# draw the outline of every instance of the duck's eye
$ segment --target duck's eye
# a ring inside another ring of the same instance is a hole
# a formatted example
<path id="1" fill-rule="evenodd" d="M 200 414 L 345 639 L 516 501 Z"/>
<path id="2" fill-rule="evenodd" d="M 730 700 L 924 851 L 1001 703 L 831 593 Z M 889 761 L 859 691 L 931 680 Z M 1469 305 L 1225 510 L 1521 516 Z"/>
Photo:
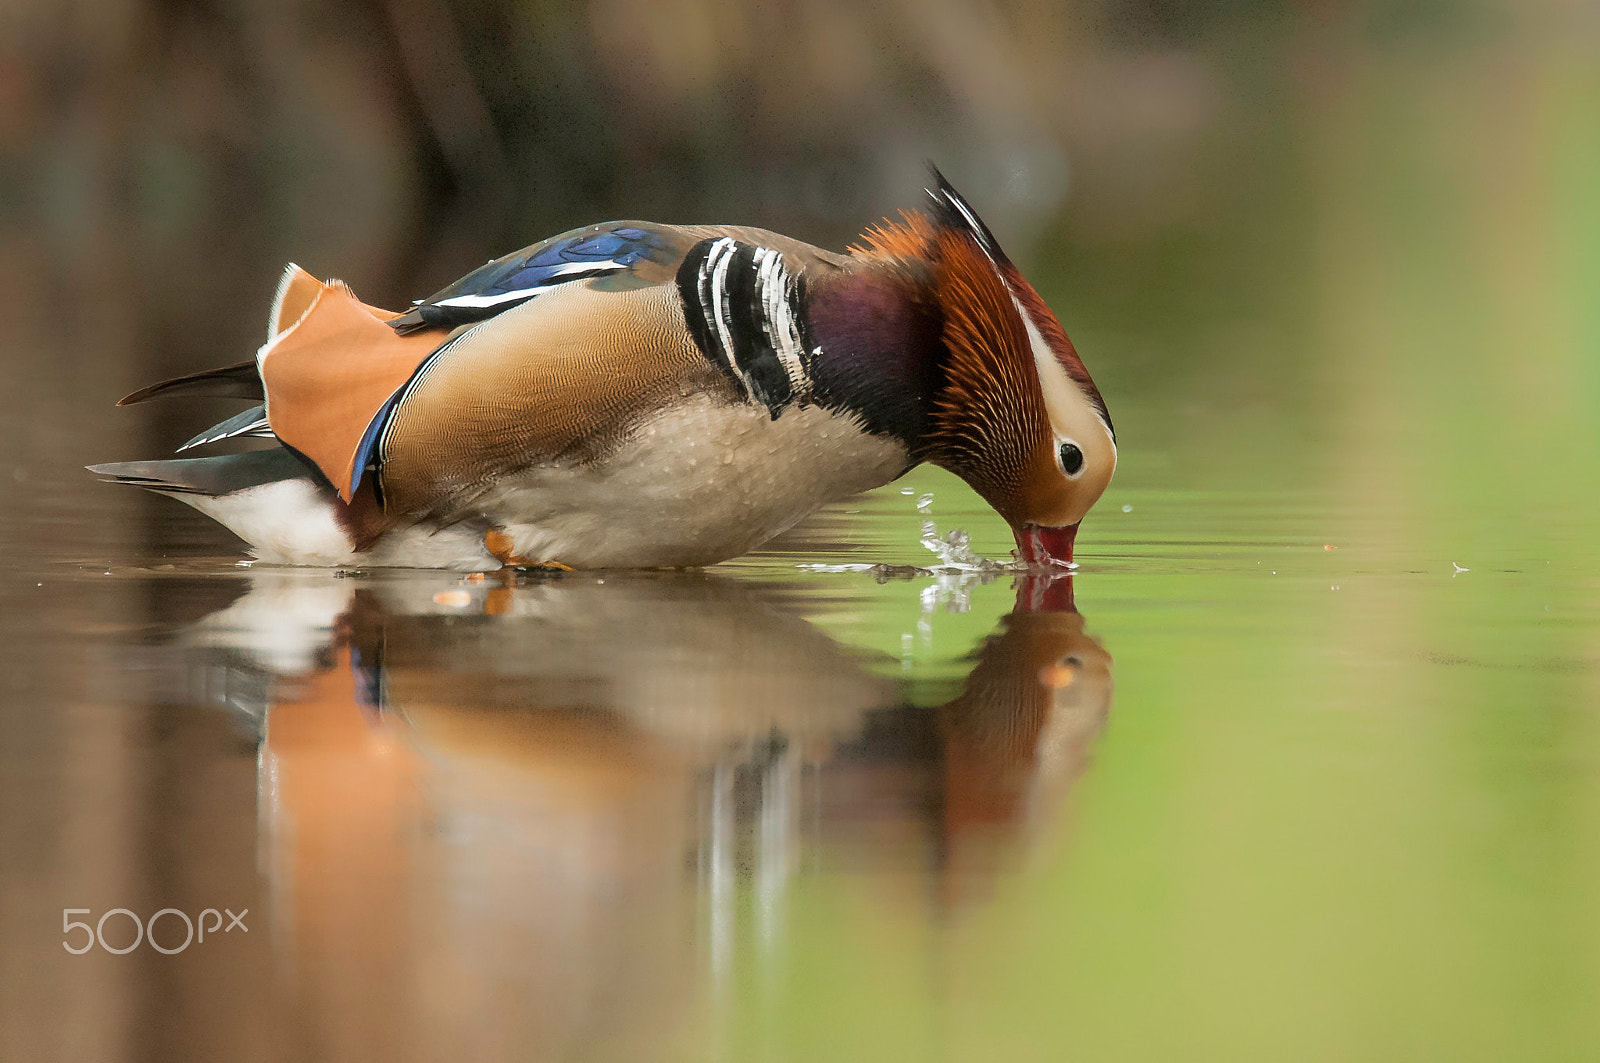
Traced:
<path id="1" fill-rule="evenodd" d="M 1063 471 L 1069 476 L 1074 476 L 1081 472 L 1084 465 L 1084 456 L 1080 448 L 1075 443 L 1067 442 L 1060 445 L 1058 456 Z"/>

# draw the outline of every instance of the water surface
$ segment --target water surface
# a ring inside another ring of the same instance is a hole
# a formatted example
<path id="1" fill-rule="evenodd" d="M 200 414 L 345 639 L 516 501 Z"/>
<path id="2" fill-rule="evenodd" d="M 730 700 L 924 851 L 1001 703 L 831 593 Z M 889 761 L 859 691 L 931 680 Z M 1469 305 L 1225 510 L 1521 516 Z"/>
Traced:
<path id="1" fill-rule="evenodd" d="M 225 1053 L 232 1058 L 1062 1058 L 1155 1058 L 1248 1049 L 1263 1057 L 1315 1042 L 1338 1058 L 1369 1045 L 1447 1046 L 1464 1058 L 1593 1043 L 1580 1002 L 1593 993 L 1596 621 L 1591 578 L 1550 543 L 1497 541 L 1454 558 L 1393 546 L 1393 514 L 1334 511 L 1303 498 L 1116 491 L 1085 534 L 1082 570 L 1048 588 L 1002 578 L 806 571 L 803 564 L 930 563 L 916 541 L 927 519 L 974 528 L 977 546 L 1001 555 L 1003 528 L 947 476 L 929 472 L 822 514 L 771 550 L 706 572 L 462 578 L 459 574 L 301 571 L 241 566 L 236 557 L 62 559 L 10 575 L 7 764 L 8 995 L 30 997 L 69 1025 L 34 1029 L 35 1046 L 122 1046 L 141 1059 Z M 177 954 L 68 955 L 61 949 L 60 908 L 200 909 L 249 908 L 249 930 Z"/>

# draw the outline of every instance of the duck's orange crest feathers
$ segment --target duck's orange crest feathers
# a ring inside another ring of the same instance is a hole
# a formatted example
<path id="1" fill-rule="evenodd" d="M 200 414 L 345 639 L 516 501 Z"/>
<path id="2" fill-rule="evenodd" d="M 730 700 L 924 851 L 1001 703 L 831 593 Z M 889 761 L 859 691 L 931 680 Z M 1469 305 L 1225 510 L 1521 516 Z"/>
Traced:
<path id="1" fill-rule="evenodd" d="M 984 466 L 990 479 L 1009 482 L 1026 464 L 1033 446 L 1047 429 L 1039 382 L 1032 370 L 1025 327 L 995 266 L 966 235 L 946 229 L 937 236 L 935 288 L 944 316 L 947 386 L 933 408 L 936 437 L 948 452 L 959 455 L 965 467 Z M 985 396 L 1006 395 L 1003 408 Z M 1006 500 L 990 499 L 997 507 L 1007 504 Z"/>
<path id="2" fill-rule="evenodd" d="M 897 222 L 884 219 L 869 228 L 860 235 L 860 243 L 851 245 L 849 249 L 852 253 L 870 256 L 883 256 L 901 258 L 923 258 L 929 256 L 936 234 L 934 227 L 926 215 L 916 211 L 901 211 L 901 220 Z"/>
<path id="3" fill-rule="evenodd" d="M 384 322 L 400 315 L 361 303 L 342 282 L 321 283 L 297 267 L 291 267 L 275 300 L 268 327 L 276 331 L 257 357 L 266 395 L 268 421 L 278 438 L 316 464 L 347 504 L 352 498 L 355 459 L 369 424 L 392 395 L 407 382 L 420 364 L 441 342 L 441 333 L 432 330 L 401 336 Z"/>

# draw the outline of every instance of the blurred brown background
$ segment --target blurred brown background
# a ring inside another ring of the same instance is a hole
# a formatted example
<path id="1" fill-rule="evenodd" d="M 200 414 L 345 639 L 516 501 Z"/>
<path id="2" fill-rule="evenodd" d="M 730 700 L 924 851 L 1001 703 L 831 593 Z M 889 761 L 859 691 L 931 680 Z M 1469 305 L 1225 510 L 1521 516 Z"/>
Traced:
<path id="1" fill-rule="evenodd" d="M 838 247 L 876 217 L 917 203 L 925 159 L 935 159 L 979 204 L 1021 260 L 1056 240 L 1082 246 L 1187 242 L 1255 200 L 1262 170 L 1297 162 L 1243 150 L 1239 135 L 1286 118 L 1277 96 L 1325 73 L 1312 53 L 1353 33 L 1391 32 L 1367 5 L 1093 0 L 1075 3 L 868 2 L 758 3 L 622 0 L 573 3 L 398 0 L 344 4 L 248 0 L 154 3 L 17 0 L 8 6 L 0 48 L 0 258 L 13 299 L 64 307 L 150 355 L 127 379 L 233 359 L 253 348 L 274 280 L 288 259 L 351 282 L 366 298 L 393 305 L 429 292 L 489 257 L 573 226 L 614 217 L 754 223 Z"/>

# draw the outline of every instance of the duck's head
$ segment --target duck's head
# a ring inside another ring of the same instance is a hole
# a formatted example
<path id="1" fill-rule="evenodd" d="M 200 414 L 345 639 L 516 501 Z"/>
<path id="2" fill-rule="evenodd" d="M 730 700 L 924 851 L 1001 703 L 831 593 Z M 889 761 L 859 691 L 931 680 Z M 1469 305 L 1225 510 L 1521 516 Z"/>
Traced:
<path id="1" fill-rule="evenodd" d="M 963 478 L 1010 523 L 1024 562 L 1042 566 L 1070 564 L 1078 525 L 1109 484 L 1117 462 L 1113 425 L 1098 390 L 1055 315 L 1014 266 L 971 206 L 935 171 L 931 216 L 912 213 L 866 233 L 870 252 L 925 263 L 925 288 L 937 307 L 943 357 L 923 457 Z"/>

